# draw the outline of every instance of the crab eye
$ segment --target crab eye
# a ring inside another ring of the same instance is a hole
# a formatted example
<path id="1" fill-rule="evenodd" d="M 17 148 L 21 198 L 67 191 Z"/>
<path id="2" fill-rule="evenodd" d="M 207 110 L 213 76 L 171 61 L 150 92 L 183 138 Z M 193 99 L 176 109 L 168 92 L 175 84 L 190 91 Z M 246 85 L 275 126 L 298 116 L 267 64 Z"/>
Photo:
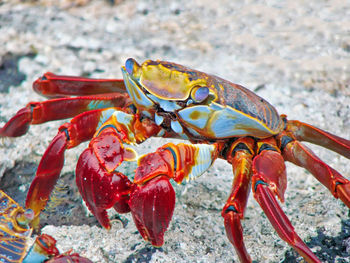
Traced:
<path id="1" fill-rule="evenodd" d="M 126 60 L 125 64 L 125 68 L 129 75 L 133 76 L 134 74 L 140 66 L 133 58 L 130 58 Z"/>
<path id="2" fill-rule="evenodd" d="M 205 86 L 201 87 L 194 88 L 191 92 L 191 97 L 194 102 L 198 103 L 203 101 L 208 97 L 209 93 L 209 88 Z"/>

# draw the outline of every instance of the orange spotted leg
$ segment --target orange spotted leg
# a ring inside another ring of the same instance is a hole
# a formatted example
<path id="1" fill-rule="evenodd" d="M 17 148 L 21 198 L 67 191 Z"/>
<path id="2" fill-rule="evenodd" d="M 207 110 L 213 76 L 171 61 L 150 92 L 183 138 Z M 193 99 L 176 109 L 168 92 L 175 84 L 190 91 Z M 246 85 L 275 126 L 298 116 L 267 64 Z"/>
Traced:
<path id="1" fill-rule="evenodd" d="M 280 237 L 289 244 L 308 262 L 321 262 L 305 244 L 297 234 L 294 229 L 294 228 L 276 200 L 275 195 L 283 202 L 284 200 L 284 194 L 287 184 L 284 160 L 277 147 L 273 138 L 258 141 L 257 155 L 253 160 L 253 169 L 252 186 L 254 197 L 257 201 Z"/>
<path id="2" fill-rule="evenodd" d="M 244 217 L 244 213 L 249 195 L 252 172 L 252 159 L 254 152 L 254 140 L 251 138 L 241 138 L 234 141 L 234 142 L 229 150 L 223 157 L 229 161 L 232 165 L 234 175 L 234 179 L 231 193 L 222 211 L 222 216 L 224 217 L 224 221 L 227 237 L 234 246 L 237 254 L 241 262 L 243 263 L 252 261 L 245 247 L 243 240 L 243 231 L 241 221 Z"/>

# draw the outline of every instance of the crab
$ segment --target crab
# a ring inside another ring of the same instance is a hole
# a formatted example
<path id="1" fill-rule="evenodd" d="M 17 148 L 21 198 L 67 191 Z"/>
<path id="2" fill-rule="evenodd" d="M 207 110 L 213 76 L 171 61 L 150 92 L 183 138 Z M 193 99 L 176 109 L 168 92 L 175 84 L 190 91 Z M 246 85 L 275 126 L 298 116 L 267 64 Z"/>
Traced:
<path id="1" fill-rule="evenodd" d="M 306 169 L 329 190 L 334 197 L 342 200 L 350 208 L 350 182 L 321 160 L 300 141 L 305 141 L 321 145 L 350 159 L 350 141 L 344 139 L 305 123 L 295 120 L 287 120 L 286 115 L 279 115 L 274 107 L 265 100 L 246 88 L 217 77 L 170 62 L 148 60 L 140 64 L 130 57 L 122 68 L 123 79 L 93 79 L 58 75 L 47 73 L 33 83 L 33 89 L 50 99 L 43 102 L 31 102 L 21 110 L 0 129 L 0 137 L 14 137 L 24 135 L 31 124 L 38 124 L 59 119 L 72 118 L 70 122 L 63 124 L 43 155 L 27 195 L 26 206 L 35 212 L 34 225 L 38 225 L 39 213 L 45 206 L 64 164 L 64 151 L 90 139 L 89 146 L 81 154 L 76 167 L 76 182 L 83 199 L 92 213 L 103 227 L 109 229 L 111 225 L 106 210 L 113 207 L 118 213 L 131 213 L 137 228 L 144 239 L 156 247 L 163 246 L 164 236 L 172 217 L 175 204 L 175 194 L 170 179 L 179 184 L 185 180 L 194 179 L 207 171 L 217 158 L 223 159 L 233 166 L 233 179 L 232 190 L 222 210 L 222 215 L 228 239 L 232 243 L 241 262 L 252 262 L 243 240 L 242 223 L 250 190 L 279 236 L 297 251 L 308 262 L 320 262 L 295 231 L 290 221 L 282 210 L 278 201 L 283 202 L 287 183 L 285 161 L 291 162 Z M 137 153 L 127 145 L 139 144 L 151 137 L 188 139 L 188 143 L 168 143 L 153 152 L 139 157 L 133 180 L 116 170 L 122 162 L 136 160 Z"/>
<path id="2" fill-rule="evenodd" d="M 58 263 L 67 263 L 71 262 L 78 263 L 91 263 L 92 261 L 83 257 L 76 253 L 72 253 L 71 250 L 61 254 L 56 246 L 56 240 L 51 236 L 47 234 L 43 234 L 39 235 L 27 253 L 27 242 L 32 233 L 32 229 L 30 223 L 34 218 L 34 212 L 30 209 L 24 209 L 8 195 L 0 189 L 0 262 L 9 263 L 15 263 L 19 262 L 30 263 L 39 263 L 43 262 Z"/>

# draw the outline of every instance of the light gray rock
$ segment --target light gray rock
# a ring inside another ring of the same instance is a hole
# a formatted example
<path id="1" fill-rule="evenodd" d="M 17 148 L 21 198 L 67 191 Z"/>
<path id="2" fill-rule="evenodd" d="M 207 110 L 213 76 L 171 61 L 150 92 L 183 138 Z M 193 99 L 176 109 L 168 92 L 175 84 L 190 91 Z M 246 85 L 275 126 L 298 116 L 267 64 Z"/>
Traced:
<path id="1" fill-rule="evenodd" d="M 16 54 L 38 53 L 34 58 L 25 57 L 20 60 L 19 68 L 28 78 L 19 85 L 0 95 L 0 127 L 30 100 L 44 100 L 31 90 L 31 83 L 45 71 L 69 75 L 88 74 L 93 77 L 121 78 L 120 67 L 129 56 L 140 61 L 147 59 L 159 59 L 173 61 L 216 75 L 248 87 L 273 104 L 279 112 L 287 114 L 290 119 L 298 119 L 315 125 L 345 138 L 350 138 L 350 74 L 350 19 L 350 9 L 347 1 L 233 1 L 229 0 L 177 1 L 125 0 L 114 6 L 107 5 L 107 1 L 92 1 L 83 6 L 63 9 L 43 1 L 27 3 L 7 1 L 0 3 L 0 57 L 9 52 Z M 113 222 L 111 231 L 107 231 L 97 226 L 47 226 L 42 231 L 54 235 L 63 251 L 72 249 L 96 262 L 227 262 L 238 261 L 233 248 L 225 236 L 225 231 L 220 213 L 231 187 L 232 175 L 231 167 L 223 161 L 218 161 L 209 171 L 197 180 L 182 186 L 175 186 L 177 201 L 173 219 L 165 238 L 163 249 L 156 250 L 145 243 L 137 232 L 130 215 L 124 217 L 131 222 L 125 228 L 118 222 Z M 337 236 L 341 228 L 341 220 L 347 220 L 348 209 L 305 171 L 287 163 L 288 173 L 288 186 L 285 203 L 282 207 L 303 239 L 307 241 L 316 234 L 317 229 L 323 227 L 326 235 Z M 246 245 L 253 259 L 259 262 L 281 262 L 290 247 L 277 236 L 256 202 L 251 196 L 243 223 Z M 17 161 L 33 161 L 37 163 L 61 122 L 32 126 L 26 136 L 12 140 L 5 140 L 0 149 L 0 176 Z M 349 160 L 318 147 L 312 147 L 316 153 L 348 178 L 350 173 Z M 67 152 L 64 172 L 73 171 L 80 152 L 85 148 L 85 144 Z M 140 153 L 150 152 L 165 141 L 152 139 L 137 148 Z M 338 262 L 350 262 L 349 257 Z"/>

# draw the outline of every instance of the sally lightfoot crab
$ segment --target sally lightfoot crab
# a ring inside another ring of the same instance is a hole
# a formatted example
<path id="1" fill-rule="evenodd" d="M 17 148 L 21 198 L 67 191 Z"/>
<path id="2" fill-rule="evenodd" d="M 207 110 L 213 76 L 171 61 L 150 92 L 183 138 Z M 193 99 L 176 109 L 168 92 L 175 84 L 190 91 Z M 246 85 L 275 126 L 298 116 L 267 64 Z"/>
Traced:
<path id="1" fill-rule="evenodd" d="M 65 150 L 76 146 L 84 141 L 90 140 L 89 146 L 80 156 L 76 169 L 76 181 L 80 192 L 89 209 L 106 229 L 111 227 L 106 210 L 112 207 L 119 213 L 131 212 L 134 221 L 142 237 L 156 246 L 162 246 L 164 234 L 171 220 L 175 204 L 175 193 L 169 181 L 171 179 L 180 184 L 184 179 L 194 179 L 207 170 L 217 158 L 226 159 L 232 166 L 234 175 L 232 189 L 222 211 L 227 235 L 242 262 L 252 262 L 243 242 L 243 232 L 241 224 L 250 191 L 265 213 L 279 236 L 294 248 L 307 262 L 321 262 L 295 233 L 291 223 L 282 210 L 277 199 L 283 202 L 287 183 L 285 161 L 289 161 L 306 169 L 329 190 L 334 197 L 340 199 L 350 208 L 350 182 L 322 161 L 300 141 L 305 141 L 321 145 L 350 159 L 350 141 L 344 139 L 302 122 L 287 120 L 286 115 L 279 115 L 274 107 L 265 100 L 243 87 L 214 76 L 170 62 L 149 60 L 140 65 L 133 59 L 128 59 L 122 68 L 123 80 L 101 80 L 62 76 L 47 73 L 33 83 L 34 90 L 51 99 L 43 102 L 32 102 L 18 112 L 0 131 L 0 137 L 14 137 L 24 135 L 31 124 L 37 124 L 58 119 L 73 118 L 70 122 L 62 125 L 41 159 L 38 169 L 27 196 L 26 207 L 33 210 L 37 218 L 44 207 L 63 167 Z M 116 170 L 123 161 L 135 160 L 137 153 L 123 144 L 139 144 L 152 136 L 187 139 L 189 143 L 167 144 L 150 153 L 140 157 L 133 181 Z"/>
<path id="2" fill-rule="evenodd" d="M 0 263 L 40 263 L 44 262 L 51 263 L 93 263 L 89 259 L 82 257 L 78 254 L 74 253 L 70 250 L 61 254 L 56 246 L 56 240 L 51 236 L 47 234 L 39 235 L 29 250 L 27 250 L 28 239 L 31 235 L 33 230 L 30 226 L 30 222 L 34 219 L 34 212 L 30 209 L 25 210 L 9 196 L 0 189 Z"/>

